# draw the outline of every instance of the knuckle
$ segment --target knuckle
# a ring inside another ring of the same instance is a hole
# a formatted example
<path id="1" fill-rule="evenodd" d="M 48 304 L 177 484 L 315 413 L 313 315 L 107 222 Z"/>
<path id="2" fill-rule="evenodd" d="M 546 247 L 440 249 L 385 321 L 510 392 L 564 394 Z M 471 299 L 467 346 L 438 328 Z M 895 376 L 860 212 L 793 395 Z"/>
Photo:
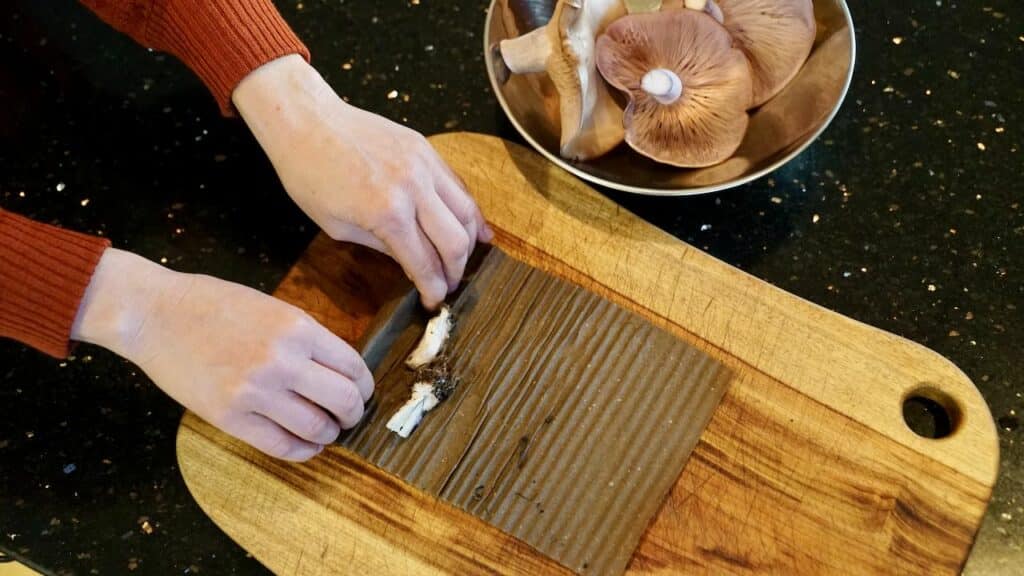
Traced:
<path id="1" fill-rule="evenodd" d="M 446 260 L 451 261 L 460 261 L 466 258 L 469 252 L 469 244 L 468 239 L 461 235 L 460 235 L 457 240 L 447 247 L 444 255 Z"/>
<path id="2" fill-rule="evenodd" d="M 283 459 L 287 458 L 291 454 L 293 447 L 293 441 L 288 436 L 281 434 L 271 440 L 266 449 L 266 453 L 273 457 Z"/>
<path id="3" fill-rule="evenodd" d="M 353 409 L 348 412 L 347 420 L 345 427 L 349 429 L 355 427 L 360 421 L 364 413 L 364 408 L 362 404 L 357 404 Z"/>
<path id="4" fill-rule="evenodd" d="M 387 238 L 391 238 L 399 236 L 407 227 L 409 219 L 404 201 L 389 198 L 382 201 L 382 205 L 377 209 L 373 219 L 373 231 L 376 235 Z"/>
<path id="5" fill-rule="evenodd" d="M 419 261 L 414 263 L 411 270 L 413 278 L 423 278 L 428 285 L 422 288 L 429 292 L 434 292 L 441 277 L 440 271 L 436 269 L 432 261 Z"/>
<path id="6" fill-rule="evenodd" d="M 287 323 L 290 329 L 291 333 L 302 333 L 307 331 L 313 327 L 315 320 L 309 314 L 302 310 L 294 307 L 289 306 L 287 313 Z"/>
<path id="7" fill-rule="evenodd" d="M 373 374 L 363 358 L 357 352 L 353 351 L 351 355 L 352 356 L 351 369 L 351 373 L 355 380 L 363 378 L 367 378 L 371 380 L 371 386 L 372 382 Z"/>
<path id="8" fill-rule="evenodd" d="M 338 400 L 340 414 L 344 415 L 352 411 L 356 407 L 362 405 L 362 397 L 354 384 L 347 382 L 340 388 Z"/>
<path id="9" fill-rule="evenodd" d="M 290 366 L 288 362 L 282 361 L 275 375 L 276 386 L 270 383 L 272 388 L 276 389 L 293 390 L 296 388 L 303 376 L 302 371 L 294 367 Z"/>
<path id="10" fill-rule="evenodd" d="M 261 396 L 259 388 L 252 380 L 246 380 L 234 388 L 231 402 L 236 408 L 248 410 L 253 408 L 259 405 Z"/>
<path id="11" fill-rule="evenodd" d="M 320 410 L 312 410 L 306 419 L 304 426 L 304 436 L 311 440 L 324 439 L 329 436 L 334 436 L 332 429 L 333 423 L 329 417 Z"/>

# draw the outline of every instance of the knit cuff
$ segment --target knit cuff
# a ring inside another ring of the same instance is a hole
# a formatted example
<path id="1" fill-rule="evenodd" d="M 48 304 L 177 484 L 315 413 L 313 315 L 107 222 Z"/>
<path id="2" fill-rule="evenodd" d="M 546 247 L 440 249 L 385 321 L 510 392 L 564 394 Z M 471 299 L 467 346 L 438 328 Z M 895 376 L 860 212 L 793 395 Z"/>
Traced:
<path id="1" fill-rule="evenodd" d="M 286 55 L 299 54 L 308 62 L 310 58 L 309 51 L 296 36 L 269 0 L 235 0 L 228 2 L 204 0 L 171 0 L 163 4 L 154 5 L 144 34 L 156 47 L 174 54 L 195 72 L 214 95 L 224 115 L 232 117 L 236 113 L 231 101 L 232 92 L 243 78 L 261 65 Z"/>
<path id="2" fill-rule="evenodd" d="M 13 338 L 54 357 L 66 357 L 70 349 L 70 333 L 82 298 L 101 256 L 110 243 L 107 239 L 87 235 L 40 223 L 0 210 L 0 336 Z"/>

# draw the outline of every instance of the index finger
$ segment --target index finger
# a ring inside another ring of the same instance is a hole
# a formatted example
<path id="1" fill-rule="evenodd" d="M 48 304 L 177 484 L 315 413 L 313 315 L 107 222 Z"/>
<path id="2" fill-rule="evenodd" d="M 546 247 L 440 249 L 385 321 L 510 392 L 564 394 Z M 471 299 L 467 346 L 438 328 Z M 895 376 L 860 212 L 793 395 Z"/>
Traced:
<path id="1" fill-rule="evenodd" d="M 435 157 L 442 170 L 445 181 L 437 184 L 435 188 L 442 200 L 466 228 L 473 240 L 488 243 L 493 239 L 493 233 L 487 224 L 477 204 L 468 191 L 464 181 L 435 151 Z"/>
<path id="2" fill-rule="evenodd" d="M 374 387 L 373 377 L 361 356 L 346 342 L 321 325 L 316 323 L 312 353 L 312 360 L 350 379 L 357 386 L 364 402 L 368 400 L 373 395 Z"/>

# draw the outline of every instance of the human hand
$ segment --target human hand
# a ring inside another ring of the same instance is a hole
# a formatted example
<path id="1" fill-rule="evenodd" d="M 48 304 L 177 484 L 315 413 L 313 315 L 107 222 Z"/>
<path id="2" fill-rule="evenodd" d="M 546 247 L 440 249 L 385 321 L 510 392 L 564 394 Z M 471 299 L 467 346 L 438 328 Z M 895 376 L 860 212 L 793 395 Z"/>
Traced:
<path id="1" fill-rule="evenodd" d="M 422 135 L 405 127 L 345 103 L 310 65 L 295 54 L 272 61 L 249 74 L 232 93 L 235 105 L 269 157 L 289 195 L 331 238 L 359 243 L 394 256 L 417 287 L 424 305 L 433 309 L 458 285 L 476 241 L 489 242 L 493 235 L 464 186 Z"/>
<path id="2" fill-rule="evenodd" d="M 72 339 L 98 344 L 134 362 L 171 397 L 212 424 L 269 455 L 287 460 L 304 461 L 314 456 L 338 437 L 340 429 L 355 426 L 363 415 L 364 403 L 373 394 L 373 378 L 357 352 L 298 308 L 255 290 L 208 276 L 177 273 L 127 252 L 109 248 L 104 252 L 80 306 L 72 332 Z"/>

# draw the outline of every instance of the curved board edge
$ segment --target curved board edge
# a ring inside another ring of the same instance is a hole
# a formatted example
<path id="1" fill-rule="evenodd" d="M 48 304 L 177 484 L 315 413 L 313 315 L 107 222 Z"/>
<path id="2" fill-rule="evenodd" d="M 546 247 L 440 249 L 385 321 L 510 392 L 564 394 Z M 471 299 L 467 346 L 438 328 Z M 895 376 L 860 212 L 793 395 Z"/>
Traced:
<path id="1" fill-rule="evenodd" d="M 499 529 L 409 485 L 341 447 L 331 446 L 313 460 L 299 464 L 272 459 L 213 427 L 191 412 L 186 411 L 177 430 L 176 449 L 180 472 L 189 491 L 204 513 L 225 533 L 274 573 L 305 574 L 468 574 L 496 573 L 529 576 L 538 574 L 571 575 L 571 571 Z M 285 538 L 268 538 L 264 531 L 269 521 L 273 523 L 272 531 Z M 230 476 L 234 483 L 227 491 L 224 480 Z"/>
<path id="2" fill-rule="evenodd" d="M 628 307 L 640 308 L 745 363 L 805 395 L 991 489 L 1000 467 L 998 437 L 990 410 L 974 383 L 948 359 L 921 345 L 841 315 L 768 284 L 705 253 L 648 224 L 525 147 L 491 136 L 466 132 L 432 135 L 430 142 L 460 176 L 510 253 L 557 274 L 570 277 L 579 283 L 606 286 L 605 295 Z M 953 402 L 960 416 L 953 434 L 938 440 L 917 436 L 902 420 L 902 403 L 907 394 L 921 392 Z M 638 266 L 656 267 L 660 281 L 655 287 L 633 282 L 629 270 Z M 613 246 L 613 250 L 592 250 L 593 245 Z M 615 259 L 615 255 L 629 255 L 627 262 Z M 865 386 L 877 393 L 865 395 Z"/>

